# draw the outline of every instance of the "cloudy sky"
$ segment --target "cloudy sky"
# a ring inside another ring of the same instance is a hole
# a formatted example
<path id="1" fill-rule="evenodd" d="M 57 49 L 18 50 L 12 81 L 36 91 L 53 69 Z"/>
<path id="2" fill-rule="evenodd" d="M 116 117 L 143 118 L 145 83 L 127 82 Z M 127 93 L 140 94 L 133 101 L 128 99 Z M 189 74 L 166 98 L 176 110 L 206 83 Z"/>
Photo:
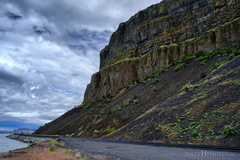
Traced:
<path id="1" fill-rule="evenodd" d="M 61 115 L 75 106 L 81 104 L 86 86 L 90 81 L 91 75 L 99 70 L 99 52 L 108 42 L 112 32 L 117 29 L 118 24 L 127 20 L 138 11 L 159 2 L 160 0 L 84 0 L 43 0 L 39 1 L 33 0 L 1 0 L 0 3 L 0 101 L 0 130 L 10 130 L 23 127 L 32 128 L 36 128 L 47 123 Z"/>

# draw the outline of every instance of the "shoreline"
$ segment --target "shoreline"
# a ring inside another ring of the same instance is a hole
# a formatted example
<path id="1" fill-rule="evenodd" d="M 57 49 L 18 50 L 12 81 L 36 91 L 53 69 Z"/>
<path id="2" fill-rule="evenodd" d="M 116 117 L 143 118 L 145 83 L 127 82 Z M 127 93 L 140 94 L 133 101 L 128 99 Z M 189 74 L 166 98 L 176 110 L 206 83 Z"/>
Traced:
<path id="1" fill-rule="evenodd" d="M 28 160 L 38 160 L 42 159 L 55 160 L 64 160 L 68 159 L 75 160 L 84 160 L 88 159 L 87 157 L 83 156 L 84 155 L 80 152 L 76 150 L 72 150 L 68 149 L 60 143 L 55 140 L 50 140 L 52 141 L 46 141 L 38 143 L 33 144 L 26 148 L 24 148 L 13 150 L 7 151 L 9 152 L 0 153 L 0 159 L 3 160 L 17 160 L 21 159 Z"/>
<path id="2" fill-rule="evenodd" d="M 36 143 L 44 142 L 53 140 L 53 138 L 36 137 L 31 136 L 19 135 L 12 134 L 5 137 L 7 137 L 7 138 L 19 141 L 24 143 L 28 143 L 28 144 L 32 145 Z"/>
<path id="3" fill-rule="evenodd" d="M 33 136 L 35 135 L 26 136 L 28 135 L 8 135 L 7 138 L 19 141 L 25 143 L 29 143 L 28 147 L 11 150 L 10 150 L 6 152 L 0 153 L 0 159 L 3 160 L 17 160 L 21 159 L 28 160 L 40 160 L 44 159 L 53 160 L 64 160 L 68 159 L 75 160 L 86 160 L 91 159 L 100 160 L 116 159 L 107 155 L 87 152 L 83 150 L 79 149 L 71 149 L 66 146 L 65 147 L 65 143 L 57 138 L 35 137 Z M 115 158 L 118 160 L 120 159 Z"/>

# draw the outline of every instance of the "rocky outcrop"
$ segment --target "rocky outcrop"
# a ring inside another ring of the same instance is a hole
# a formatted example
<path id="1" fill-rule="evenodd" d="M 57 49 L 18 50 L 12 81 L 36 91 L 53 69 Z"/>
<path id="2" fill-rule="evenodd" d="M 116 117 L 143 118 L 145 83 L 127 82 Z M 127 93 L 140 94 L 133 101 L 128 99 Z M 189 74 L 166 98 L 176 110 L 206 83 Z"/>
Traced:
<path id="1" fill-rule="evenodd" d="M 103 49 L 100 54 L 100 71 L 93 75 L 91 81 L 86 90 L 84 99 L 84 103 L 101 98 L 105 96 L 113 95 L 117 90 L 135 81 L 141 80 L 165 67 L 175 61 L 185 56 L 199 51 L 208 52 L 215 49 L 219 49 L 240 44 L 240 26 L 240 2 L 236 0 L 182 0 L 177 1 L 169 0 L 165 0 L 160 3 L 152 6 L 138 13 L 132 17 L 126 22 L 119 25 L 117 31 L 113 33 L 108 46 Z"/>

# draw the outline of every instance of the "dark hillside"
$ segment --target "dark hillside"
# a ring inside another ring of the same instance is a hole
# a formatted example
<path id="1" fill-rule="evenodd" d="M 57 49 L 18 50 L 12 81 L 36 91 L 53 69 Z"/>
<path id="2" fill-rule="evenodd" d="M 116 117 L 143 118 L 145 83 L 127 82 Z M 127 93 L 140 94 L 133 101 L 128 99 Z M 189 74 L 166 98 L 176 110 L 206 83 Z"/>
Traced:
<path id="1" fill-rule="evenodd" d="M 114 139 L 132 141 L 148 141 L 168 143 L 176 143 L 218 145 L 239 146 L 240 124 L 240 71 L 240 26 L 240 1 L 234 0 L 177 0 L 165 0 L 160 3 L 149 7 L 130 18 L 127 22 L 120 24 L 118 30 L 114 32 L 108 45 L 100 53 L 101 61 L 100 70 L 92 76 L 91 83 L 87 86 L 83 103 L 50 123 L 38 129 L 35 133 L 40 134 L 56 134 L 87 138 L 95 138 Z"/>
<path id="2" fill-rule="evenodd" d="M 144 114 L 118 131 L 104 138 L 113 139 L 135 141 L 148 141 L 168 143 L 192 144 L 196 144 L 234 146 L 240 146 L 240 114 L 239 110 L 240 104 L 240 56 L 230 62 L 215 69 L 203 79 L 196 83 L 188 83 L 194 85 L 188 85 L 179 93 L 161 102 Z M 195 67 L 190 64 L 190 65 L 178 72 L 184 76 L 186 76 L 185 72 L 189 71 L 188 67 Z M 216 58 L 211 61 L 215 61 L 212 67 L 216 66 Z M 198 69 L 201 73 L 202 69 Z M 196 76 L 196 74 L 192 74 L 192 76 Z"/>
<path id="3" fill-rule="evenodd" d="M 239 99 L 240 79 L 240 58 L 232 56 L 240 53 L 239 47 L 236 47 L 227 53 L 223 50 L 223 55 L 216 55 L 203 64 L 203 61 L 198 58 L 193 58 L 193 56 L 185 57 L 185 67 L 177 71 L 180 62 L 175 65 L 149 77 L 144 81 L 130 85 L 122 89 L 119 94 L 112 99 L 108 98 L 93 102 L 88 106 L 83 106 L 73 109 L 54 121 L 39 129 L 36 133 L 68 135 L 79 136 L 89 138 L 101 138 L 138 141 L 153 141 L 169 143 L 188 143 L 207 144 L 211 141 L 215 141 L 215 145 L 238 145 L 240 127 L 238 122 L 240 121 L 239 109 L 240 103 Z M 228 131 L 229 133 L 224 132 L 226 127 L 230 127 Z M 228 61 L 229 57 L 234 60 Z M 233 142 L 229 141 L 230 138 Z"/>

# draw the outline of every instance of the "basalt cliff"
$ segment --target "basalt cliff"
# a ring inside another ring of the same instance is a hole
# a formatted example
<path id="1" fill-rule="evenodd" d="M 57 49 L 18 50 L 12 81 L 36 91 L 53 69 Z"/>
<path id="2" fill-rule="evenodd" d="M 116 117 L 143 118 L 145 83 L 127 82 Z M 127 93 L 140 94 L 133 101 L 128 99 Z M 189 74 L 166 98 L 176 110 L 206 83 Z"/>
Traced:
<path id="1" fill-rule="evenodd" d="M 240 122 L 240 91 L 240 66 L 240 2 L 236 0 L 164 0 L 158 4 L 149 7 L 133 16 L 125 23 L 121 23 L 116 31 L 112 34 L 109 44 L 100 52 L 100 70 L 92 76 L 91 83 L 87 86 L 83 103 L 52 122 L 38 129 L 35 133 L 50 134 L 57 134 L 89 138 L 95 138 L 172 143 L 202 144 L 239 146 Z"/>

